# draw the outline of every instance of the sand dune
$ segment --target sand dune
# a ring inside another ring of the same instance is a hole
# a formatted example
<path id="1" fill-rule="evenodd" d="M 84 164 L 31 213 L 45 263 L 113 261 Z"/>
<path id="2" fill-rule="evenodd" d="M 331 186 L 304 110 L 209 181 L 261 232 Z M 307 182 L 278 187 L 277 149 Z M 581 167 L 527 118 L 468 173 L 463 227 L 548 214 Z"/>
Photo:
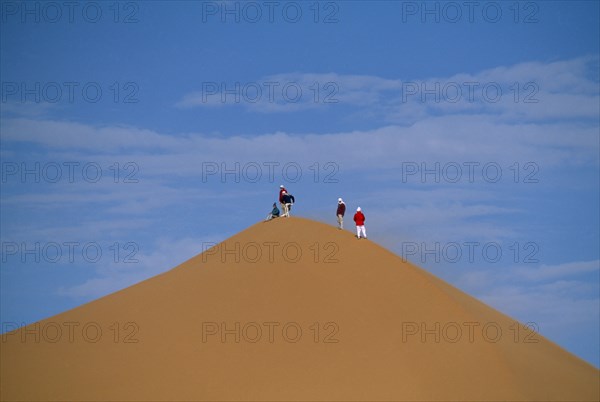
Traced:
<path id="1" fill-rule="evenodd" d="M 507 400 L 600 400 L 600 371 L 540 335 L 370 241 L 356 240 L 350 232 L 298 217 L 257 224 L 167 272 L 123 290 L 3 336 L 0 346 L 0 396 L 2 400 L 423 400 L 428 401 Z"/>

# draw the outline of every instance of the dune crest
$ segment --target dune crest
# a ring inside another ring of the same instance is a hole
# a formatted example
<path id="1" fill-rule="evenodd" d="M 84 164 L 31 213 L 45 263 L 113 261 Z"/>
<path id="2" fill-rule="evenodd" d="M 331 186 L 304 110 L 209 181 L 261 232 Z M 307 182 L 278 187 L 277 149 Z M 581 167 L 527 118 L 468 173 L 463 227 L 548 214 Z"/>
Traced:
<path id="1" fill-rule="evenodd" d="M 532 330 L 368 240 L 357 240 L 350 232 L 299 217 L 258 223 L 165 273 L 69 311 L 3 335 L 0 345 L 0 399 L 5 400 L 400 400 L 446 401 L 525 400 L 549 401 L 558 400 L 596 401 L 600 399 L 600 371 Z"/>

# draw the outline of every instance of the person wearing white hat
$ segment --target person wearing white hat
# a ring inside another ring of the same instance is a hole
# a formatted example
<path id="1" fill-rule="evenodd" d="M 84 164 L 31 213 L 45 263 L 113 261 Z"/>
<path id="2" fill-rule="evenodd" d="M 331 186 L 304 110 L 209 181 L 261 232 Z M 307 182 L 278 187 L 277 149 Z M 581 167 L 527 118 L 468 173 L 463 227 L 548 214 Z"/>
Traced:
<path id="1" fill-rule="evenodd" d="M 362 237 L 366 239 L 367 238 L 364 223 L 366 219 L 360 207 L 358 207 L 354 216 L 354 220 L 356 224 L 357 232 L 357 238 L 359 239 L 361 238 L 361 234 L 362 232 Z"/>
<path id="2" fill-rule="evenodd" d="M 286 207 L 283 199 L 283 195 L 287 193 L 287 191 L 284 185 L 280 185 L 279 196 L 278 200 L 279 200 L 283 214 L 285 215 Z"/>
<path id="3" fill-rule="evenodd" d="M 338 225 L 338 229 L 343 229 L 343 218 L 345 213 L 346 207 L 345 203 L 343 202 L 342 198 L 338 198 L 338 204 L 336 213 Z"/>

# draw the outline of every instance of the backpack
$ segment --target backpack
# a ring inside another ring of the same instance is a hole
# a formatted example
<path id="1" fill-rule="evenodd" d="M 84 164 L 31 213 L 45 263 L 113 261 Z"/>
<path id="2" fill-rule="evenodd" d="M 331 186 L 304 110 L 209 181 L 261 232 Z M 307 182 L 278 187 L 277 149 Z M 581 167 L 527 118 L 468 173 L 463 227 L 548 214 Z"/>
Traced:
<path id="1" fill-rule="evenodd" d="M 294 204 L 295 200 L 294 196 L 290 194 L 285 194 L 283 198 L 284 203 L 289 203 Z"/>

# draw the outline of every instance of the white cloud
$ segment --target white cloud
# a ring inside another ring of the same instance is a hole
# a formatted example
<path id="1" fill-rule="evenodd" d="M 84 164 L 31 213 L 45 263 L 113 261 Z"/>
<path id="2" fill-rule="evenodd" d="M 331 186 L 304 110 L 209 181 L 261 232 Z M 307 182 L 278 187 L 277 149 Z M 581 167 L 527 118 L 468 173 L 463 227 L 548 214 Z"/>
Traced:
<path id="1" fill-rule="evenodd" d="M 242 106 L 259 113 L 286 112 L 292 112 L 340 104 L 346 104 L 358 106 L 372 106 L 380 103 L 385 95 L 391 91 L 399 92 L 402 88 L 402 81 L 395 79 L 386 79 L 374 76 L 356 75 L 341 75 L 333 73 L 316 74 L 308 73 L 287 73 L 267 76 L 250 82 L 211 82 L 203 83 L 202 90 L 186 94 L 175 106 L 184 108 L 197 107 L 211 107 Z"/>
<path id="2" fill-rule="evenodd" d="M 213 243 L 224 240 L 224 235 L 216 234 L 208 238 L 187 238 L 175 239 L 164 237 L 157 240 L 151 252 L 140 251 L 131 257 L 138 262 L 130 263 L 113 263 L 97 267 L 95 276 L 78 285 L 67 287 L 62 287 L 57 291 L 61 295 L 71 297 L 97 298 L 116 291 L 169 270 L 188 259 L 202 252 L 203 243 Z"/>
<path id="3" fill-rule="evenodd" d="M 259 113 L 295 112 L 310 109 L 338 106 L 359 109 L 361 114 L 371 116 L 380 116 L 384 121 L 404 124 L 413 123 L 431 114 L 479 114 L 492 115 L 507 121 L 540 121 L 546 119 L 595 118 L 600 107 L 599 84 L 597 74 L 598 56 L 587 56 L 569 60 L 549 62 L 527 62 L 485 70 L 474 74 L 462 73 L 447 77 L 434 77 L 422 79 L 407 77 L 393 79 L 363 75 L 343 75 L 332 73 L 283 73 L 260 78 L 254 82 L 236 83 L 205 83 L 203 90 L 186 94 L 175 106 L 182 107 L 211 107 L 240 106 Z M 283 90 L 291 87 L 300 89 L 292 91 Z M 233 91 L 237 96 L 225 91 Z"/>
<path id="4" fill-rule="evenodd" d="M 2 141 L 15 142 L 27 142 L 45 146 L 51 149 L 75 149 L 94 152 L 132 149 L 133 148 L 146 151 L 167 150 L 173 150 L 177 147 L 185 146 L 187 142 L 185 138 L 175 139 L 168 136 L 159 134 L 151 130 L 120 126 L 102 127 L 95 127 L 81 123 L 50 120 L 37 120 L 20 118 L 10 119 L 1 119 Z"/>
<path id="5" fill-rule="evenodd" d="M 26 102 L 8 101 L 2 103 L 1 111 L 3 119 L 5 116 L 22 117 L 27 117 L 31 118 L 45 116 L 49 115 L 53 111 L 60 108 L 60 106 L 54 103 L 42 102 Z"/>
<path id="6" fill-rule="evenodd" d="M 461 274 L 455 282 L 459 287 L 495 308 L 524 323 L 531 322 L 541 334 L 554 340 L 571 340 L 575 342 L 585 336 L 597 337 L 600 323 L 600 299 L 598 295 L 598 260 L 572 262 L 554 265 L 533 266 L 529 264 L 511 267 L 495 267 L 495 269 L 486 269 L 474 268 Z"/>
<path id="7" fill-rule="evenodd" d="M 541 281 L 556 280 L 561 278 L 577 276 L 577 275 L 589 273 L 600 273 L 600 260 L 596 260 L 594 261 L 587 261 L 573 262 L 555 265 L 548 265 L 542 264 L 539 268 L 516 272 L 517 276 L 524 279 L 537 282 Z"/>
<path id="8" fill-rule="evenodd" d="M 387 126 L 371 130 L 321 134 L 268 133 L 251 137 L 211 137 L 199 133 L 176 137 L 144 129 L 117 127 L 95 127 L 78 123 L 50 121 L 46 120 L 6 119 L 1 123 L 2 139 L 5 143 L 25 142 L 45 146 L 48 150 L 79 150 L 78 160 L 108 159 L 115 160 L 131 160 L 139 164 L 143 173 L 185 175 L 201 173 L 202 162 L 227 162 L 310 161 L 334 161 L 350 170 L 359 169 L 400 167 L 403 162 L 413 161 L 464 162 L 474 161 L 512 164 L 516 161 L 532 161 L 544 166 L 584 163 L 598 164 L 597 128 L 574 123 L 536 124 L 509 124 L 491 121 L 481 116 L 465 116 L 451 115 L 425 119 L 408 127 L 398 126 Z M 105 156 L 110 151 L 110 158 Z"/>

